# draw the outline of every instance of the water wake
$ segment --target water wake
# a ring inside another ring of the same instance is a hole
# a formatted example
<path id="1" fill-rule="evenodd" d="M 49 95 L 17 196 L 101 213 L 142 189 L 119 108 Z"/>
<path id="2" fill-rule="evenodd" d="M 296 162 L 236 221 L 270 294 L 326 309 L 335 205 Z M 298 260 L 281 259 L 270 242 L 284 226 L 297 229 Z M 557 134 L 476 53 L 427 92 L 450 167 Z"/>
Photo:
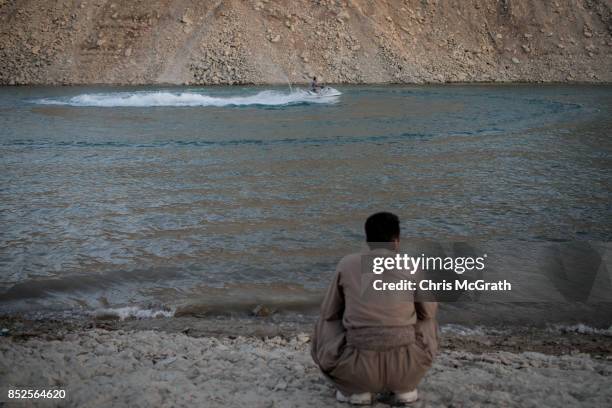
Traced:
<path id="1" fill-rule="evenodd" d="M 289 93 L 269 90 L 246 96 L 213 96 L 196 92 L 180 92 L 158 91 L 98 93 L 83 94 L 67 98 L 49 98 L 37 100 L 36 103 L 48 105 L 61 105 L 91 107 L 200 107 L 213 106 L 217 107 L 232 106 L 278 106 L 315 103 L 336 103 L 341 92 L 334 90 L 333 96 L 316 96 L 299 89 Z"/>

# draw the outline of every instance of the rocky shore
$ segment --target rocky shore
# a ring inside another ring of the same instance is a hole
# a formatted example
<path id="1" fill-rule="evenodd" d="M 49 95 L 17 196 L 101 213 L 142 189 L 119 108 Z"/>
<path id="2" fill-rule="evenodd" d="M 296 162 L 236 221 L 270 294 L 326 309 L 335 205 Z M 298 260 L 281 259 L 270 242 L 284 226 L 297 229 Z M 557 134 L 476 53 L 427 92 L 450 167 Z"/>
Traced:
<path id="1" fill-rule="evenodd" d="M 45 401 L 45 406 L 101 407 L 106 406 L 147 407 L 151 406 L 264 407 L 319 407 L 336 406 L 332 387 L 319 372 L 309 356 L 310 337 L 301 323 L 274 322 L 264 319 L 169 319 L 68 323 L 54 322 L 27 322 L 11 319 L 1 322 L 10 329 L 8 336 L 0 337 L 0 386 L 5 397 L 7 388 L 58 388 L 66 390 L 66 400 Z M 612 390 L 609 386 L 612 375 L 612 339 L 607 331 L 532 329 L 461 329 L 447 325 L 442 332 L 442 351 L 420 389 L 421 398 L 415 407 L 462 406 L 608 406 L 612 400 Z M 19 401 L 14 406 L 39 406 L 40 401 Z M 381 394 L 376 406 L 385 407 L 389 397 Z"/>
<path id="2" fill-rule="evenodd" d="M 453 82 L 612 82 L 612 14 L 610 2 L 603 0 L 559 0 L 548 2 L 536 0 L 475 0 L 454 2 L 437 0 L 303 0 L 288 2 L 277 0 L 220 1 L 162 0 L 120 2 L 109 0 L 70 0 L 36 1 L 0 0 L 0 84 L 276 84 L 304 82 L 314 74 L 329 83 L 430 83 Z"/>

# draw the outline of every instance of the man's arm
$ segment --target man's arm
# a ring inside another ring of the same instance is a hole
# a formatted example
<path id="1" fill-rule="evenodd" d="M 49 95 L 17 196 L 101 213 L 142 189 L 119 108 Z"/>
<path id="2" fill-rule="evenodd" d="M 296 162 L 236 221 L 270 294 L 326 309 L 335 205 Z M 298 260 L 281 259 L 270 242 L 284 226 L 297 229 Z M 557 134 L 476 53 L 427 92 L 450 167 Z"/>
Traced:
<path id="1" fill-rule="evenodd" d="M 330 321 L 337 320 L 342 320 L 344 311 L 344 295 L 340 281 L 341 274 L 338 268 L 335 273 L 334 278 L 329 286 L 321 306 L 320 316 L 322 320 Z"/>
<path id="2" fill-rule="evenodd" d="M 415 302 L 415 307 L 417 314 L 418 321 L 419 320 L 435 319 L 437 311 L 438 306 L 438 302 Z"/>
<path id="3" fill-rule="evenodd" d="M 424 300 L 432 298 L 430 294 L 424 293 L 418 289 L 417 289 L 415 295 L 415 308 L 417 315 L 417 319 L 421 321 L 431 319 L 435 319 L 438 306 L 438 303 L 434 301 L 426 301 Z M 416 273 L 415 277 L 416 283 L 418 288 L 420 288 L 420 282 L 425 278 L 425 274 L 423 270 L 419 269 Z"/>
<path id="4" fill-rule="evenodd" d="M 344 295 L 341 284 L 341 275 L 340 270 L 338 267 L 323 301 L 320 312 L 320 316 L 315 326 L 314 335 L 311 344 L 311 355 L 319 367 L 325 372 L 331 371 L 336 365 L 346 342 L 345 331 L 342 321 L 345 306 Z"/>

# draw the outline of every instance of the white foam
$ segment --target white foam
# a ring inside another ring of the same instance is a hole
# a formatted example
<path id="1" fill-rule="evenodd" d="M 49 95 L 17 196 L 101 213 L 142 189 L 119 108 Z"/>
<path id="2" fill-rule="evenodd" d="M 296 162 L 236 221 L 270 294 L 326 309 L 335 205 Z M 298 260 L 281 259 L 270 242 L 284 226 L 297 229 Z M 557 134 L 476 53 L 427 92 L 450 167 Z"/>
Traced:
<path id="1" fill-rule="evenodd" d="M 584 324 L 577 324 L 573 325 L 557 325 L 553 326 L 552 331 L 567 333 L 592 334 L 607 336 L 612 337 L 612 325 L 607 329 L 600 329 L 594 328 Z"/>
<path id="2" fill-rule="evenodd" d="M 481 327 L 479 326 L 472 328 L 460 325 L 454 324 L 441 325 L 440 330 L 441 332 L 463 336 L 483 335 L 485 334 Z"/>
<path id="3" fill-rule="evenodd" d="M 123 320 L 131 318 L 134 319 L 140 319 L 163 318 L 173 317 L 175 312 L 172 310 L 164 310 L 142 309 L 138 307 L 123 307 L 121 308 L 111 308 L 99 309 L 93 312 L 94 317 L 100 318 L 103 317 L 114 317 Z"/>
<path id="4" fill-rule="evenodd" d="M 196 92 L 171 92 L 167 91 L 145 92 L 124 92 L 83 94 L 68 98 L 51 98 L 36 100 L 38 104 L 101 107 L 197 107 L 214 106 L 218 107 L 229 106 L 247 106 L 251 105 L 272 106 L 278 106 L 305 103 L 334 103 L 338 101 L 339 92 L 334 90 L 338 95 L 327 97 L 314 96 L 302 90 L 298 90 L 288 93 L 267 90 L 253 95 L 243 96 L 212 96 Z"/>
<path id="5" fill-rule="evenodd" d="M 462 336 L 482 336 L 490 334 L 491 335 L 498 335 L 503 334 L 507 332 L 507 330 L 480 326 L 470 327 L 465 326 L 457 324 L 453 324 L 449 323 L 441 326 L 440 328 L 440 332 Z"/>

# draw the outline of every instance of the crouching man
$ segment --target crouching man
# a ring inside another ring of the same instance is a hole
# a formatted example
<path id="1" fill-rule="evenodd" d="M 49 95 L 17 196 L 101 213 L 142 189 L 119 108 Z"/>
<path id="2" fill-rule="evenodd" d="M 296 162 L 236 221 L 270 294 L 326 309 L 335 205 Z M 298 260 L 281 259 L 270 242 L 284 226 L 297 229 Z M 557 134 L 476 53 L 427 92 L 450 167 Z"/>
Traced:
<path id="1" fill-rule="evenodd" d="M 431 365 L 438 346 L 436 315 L 437 302 L 419 302 L 415 292 L 389 293 L 372 293 L 371 279 L 378 276 L 365 273 L 362 263 L 377 256 L 393 256 L 399 249 L 400 226 L 398 216 L 383 212 L 370 216 L 365 223 L 366 239 L 370 250 L 345 256 L 338 264 L 335 275 L 322 303 L 319 319 L 315 327 L 311 353 L 315 362 L 337 388 L 336 397 L 338 401 L 362 405 L 372 404 L 374 393 L 390 392 L 394 394 L 396 404 L 406 404 L 418 400 L 417 386 Z"/>

